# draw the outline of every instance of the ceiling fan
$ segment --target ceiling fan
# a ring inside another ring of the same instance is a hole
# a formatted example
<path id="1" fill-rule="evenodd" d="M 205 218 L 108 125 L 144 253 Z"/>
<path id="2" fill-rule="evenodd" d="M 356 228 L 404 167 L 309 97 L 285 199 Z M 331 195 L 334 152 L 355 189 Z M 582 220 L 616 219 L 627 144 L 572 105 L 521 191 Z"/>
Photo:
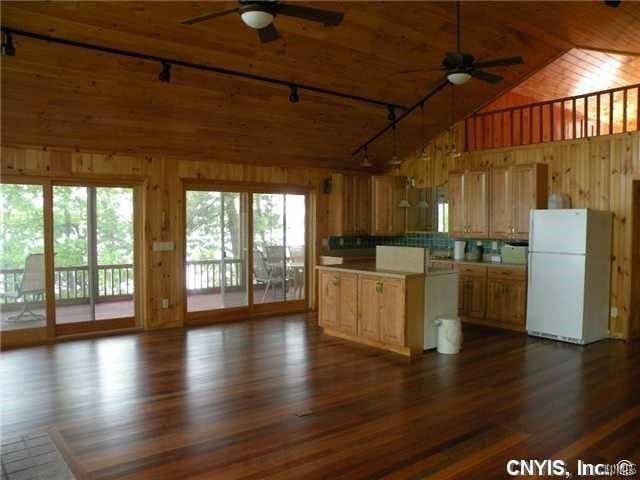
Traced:
<path id="1" fill-rule="evenodd" d="M 444 71 L 449 82 L 454 85 L 461 85 L 465 83 L 472 77 L 476 78 L 488 83 L 495 84 L 503 80 L 502 76 L 496 75 L 480 69 L 510 66 L 524 63 L 522 57 L 518 56 L 492 60 L 485 60 L 477 61 L 473 55 L 461 51 L 460 44 L 460 1 L 456 1 L 456 12 L 457 20 L 456 33 L 457 51 L 454 53 L 446 53 L 444 58 L 440 67 L 401 71 L 400 73 L 412 73 L 434 71 Z"/>
<path id="2" fill-rule="evenodd" d="M 261 42 L 266 43 L 276 40 L 281 37 L 273 22 L 277 15 L 281 15 L 299 18 L 310 21 L 321 23 L 325 26 L 337 26 L 343 21 L 344 13 L 285 3 L 275 0 L 239 0 L 239 7 L 204 14 L 182 20 L 181 24 L 191 25 L 229 14 L 238 13 L 245 24 L 250 27 L 257 30 Z"/>

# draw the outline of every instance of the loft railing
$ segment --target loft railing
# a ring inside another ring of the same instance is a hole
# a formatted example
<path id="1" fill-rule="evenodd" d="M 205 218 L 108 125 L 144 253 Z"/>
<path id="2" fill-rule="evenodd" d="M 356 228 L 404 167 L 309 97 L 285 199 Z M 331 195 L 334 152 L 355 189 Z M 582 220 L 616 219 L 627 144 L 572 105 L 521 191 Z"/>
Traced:
<path id="1" fill-rule="evenodd" d="M 96 301 L 112 301 L 131 298 L 134 292 L 134 276 L 132 264 L 98 265 L 98 289 Z M 62 303 L 84 303 L 89 297 L 89 283 L 90 279 L 88 266 L 72 266 L 54 268 L 54 290 L 56 300 Z M 187 286 L 188 290 L 209 291 L 215 291 L 221 288 L 220 282 L 221 260 L 207 260 L 205 261 L 191 261 L 186 263 L 187 273 Z M 243 287 L 244 272 L 244 261 L 239 259 L 225 261 L 226 278 L 224 288 Z M 15 292 L 19 285 L 23 274 L 23 269 L 1 269 L 0 274 L 0 292 L 9 293 Z M 0 305 L 10 305 L 23 302 L 22 297 L 13 303 L 11 298 L 0 297 Z"/>
<path id="2" fill-rule="evenodd" d="M 465 120 L 465 151 L 473 151 L 518 146 L 615 134 L 640 130 L 640 83 L 628 86 L 580 95 L 474 114 Z"/>

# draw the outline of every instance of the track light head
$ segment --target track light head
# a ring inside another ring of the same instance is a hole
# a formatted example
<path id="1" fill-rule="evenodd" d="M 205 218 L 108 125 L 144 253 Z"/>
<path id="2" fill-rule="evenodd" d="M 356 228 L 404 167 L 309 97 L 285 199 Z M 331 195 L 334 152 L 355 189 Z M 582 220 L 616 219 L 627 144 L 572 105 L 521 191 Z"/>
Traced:
<path id="1" fill-rule="evenodd" d="M 15 48 L 13 42 L 12 35 L 8 32 L 3 32 L 2 35 L 1 54 L 4 56 L 15 56 Z"/>
<path id="2" fill-rule="evenodd" d="M 387 117 L 390 122 L 395 122 L 396 118 L 395 107 L 391 105 L 390 105 L 386 108 L 388 108 L 388 117 Z"/>
<path id="3" fill-rule="evenodd" d="M 290 85 L 290 90 L 289 101 L 292 103 L 298 103 L 300 99 L 299 97 L 297 85 Z"/>
<path id="4" fill-rule="evenodd" d="M 171 64 L 166 62 L 162 62 L 162 68 L 158 76 L 158 79 L 163 82 L 170 82 L 171 78 Z"/>

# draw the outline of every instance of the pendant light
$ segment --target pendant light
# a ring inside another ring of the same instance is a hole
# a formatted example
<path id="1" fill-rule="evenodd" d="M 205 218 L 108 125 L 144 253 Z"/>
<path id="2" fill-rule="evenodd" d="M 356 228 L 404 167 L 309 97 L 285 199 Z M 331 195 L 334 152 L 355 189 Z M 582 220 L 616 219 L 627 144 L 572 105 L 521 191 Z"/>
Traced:
<path id="1" fill-rule="evenodd" d="M 421 119 L 422 141 L 422 146 L 421 151 L 419 156 L 420 160 L 425 162 L 429 160 L 429 155 L 427 150 L 426 139 L 425 124 L 424 107 L 424 103 L 420 104 L 421 112 Z M 426 176 L 425 179 L 426 181 Z"/>
<path id="2" fill-rule="evenodd" d="M 390 165 L 399 167 L 402 163 L 399 158 L 397 154 L 397 139 L 396 126 L 395 123 L 392 127 L 392 141 L 393 155 L 391 160 L 389 163 Z"/>
<path id="3" fill-rule="evenodd" d="M 429 156 L 427 152 L 425 129 L 424 104 L 421 104 L 422 126 L 422 135 L 423 143 L 421 151 L 420 158 L 425 164 L 425 183 L 427 182 L 428 172 L 428 164 Z M 421 209 L 425 209 L 429 208 L 429 204 L 425 197 L 426 197 L 426 187 L 423 194 L 423 198 L 417 202 L 416 207 Z"/>
<path id="4" fill-rule="evenodd" d="M 455 89 L 451 86 L 451 126 L 449 131 L 451 142 L 447 147 L 448 154 L 450 158 L 457 158 L 461 156 L 460 152 L 458 152 L 453 138 L 454 134 L 455 110 Z"/>
<path id="5" fill-rule="evenodd" d="M 372 167 L 372 163 L 370 161 L 368 157 L 368 150 L 367 152 L 368 147 L 366 146 L 365 145 L 363 152 L 363 156 L 362 160 L 360 164 L 361 167 L 366 168 Z"/>

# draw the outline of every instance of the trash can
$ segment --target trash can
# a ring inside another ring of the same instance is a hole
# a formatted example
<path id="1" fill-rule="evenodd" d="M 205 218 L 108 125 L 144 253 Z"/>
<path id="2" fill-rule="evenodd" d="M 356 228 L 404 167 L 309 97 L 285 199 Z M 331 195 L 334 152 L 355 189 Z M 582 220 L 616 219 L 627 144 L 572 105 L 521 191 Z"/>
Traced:
<path id="1" fill-rule="evenodd" d="M 438 328 L 437 337 L 437 349 L 438 353 L 447 354 L 455 354 L 459 353 L 462 341 L 462 333 L 461 322 L 459 318 L 439 318 L 434 322 Z"/>

